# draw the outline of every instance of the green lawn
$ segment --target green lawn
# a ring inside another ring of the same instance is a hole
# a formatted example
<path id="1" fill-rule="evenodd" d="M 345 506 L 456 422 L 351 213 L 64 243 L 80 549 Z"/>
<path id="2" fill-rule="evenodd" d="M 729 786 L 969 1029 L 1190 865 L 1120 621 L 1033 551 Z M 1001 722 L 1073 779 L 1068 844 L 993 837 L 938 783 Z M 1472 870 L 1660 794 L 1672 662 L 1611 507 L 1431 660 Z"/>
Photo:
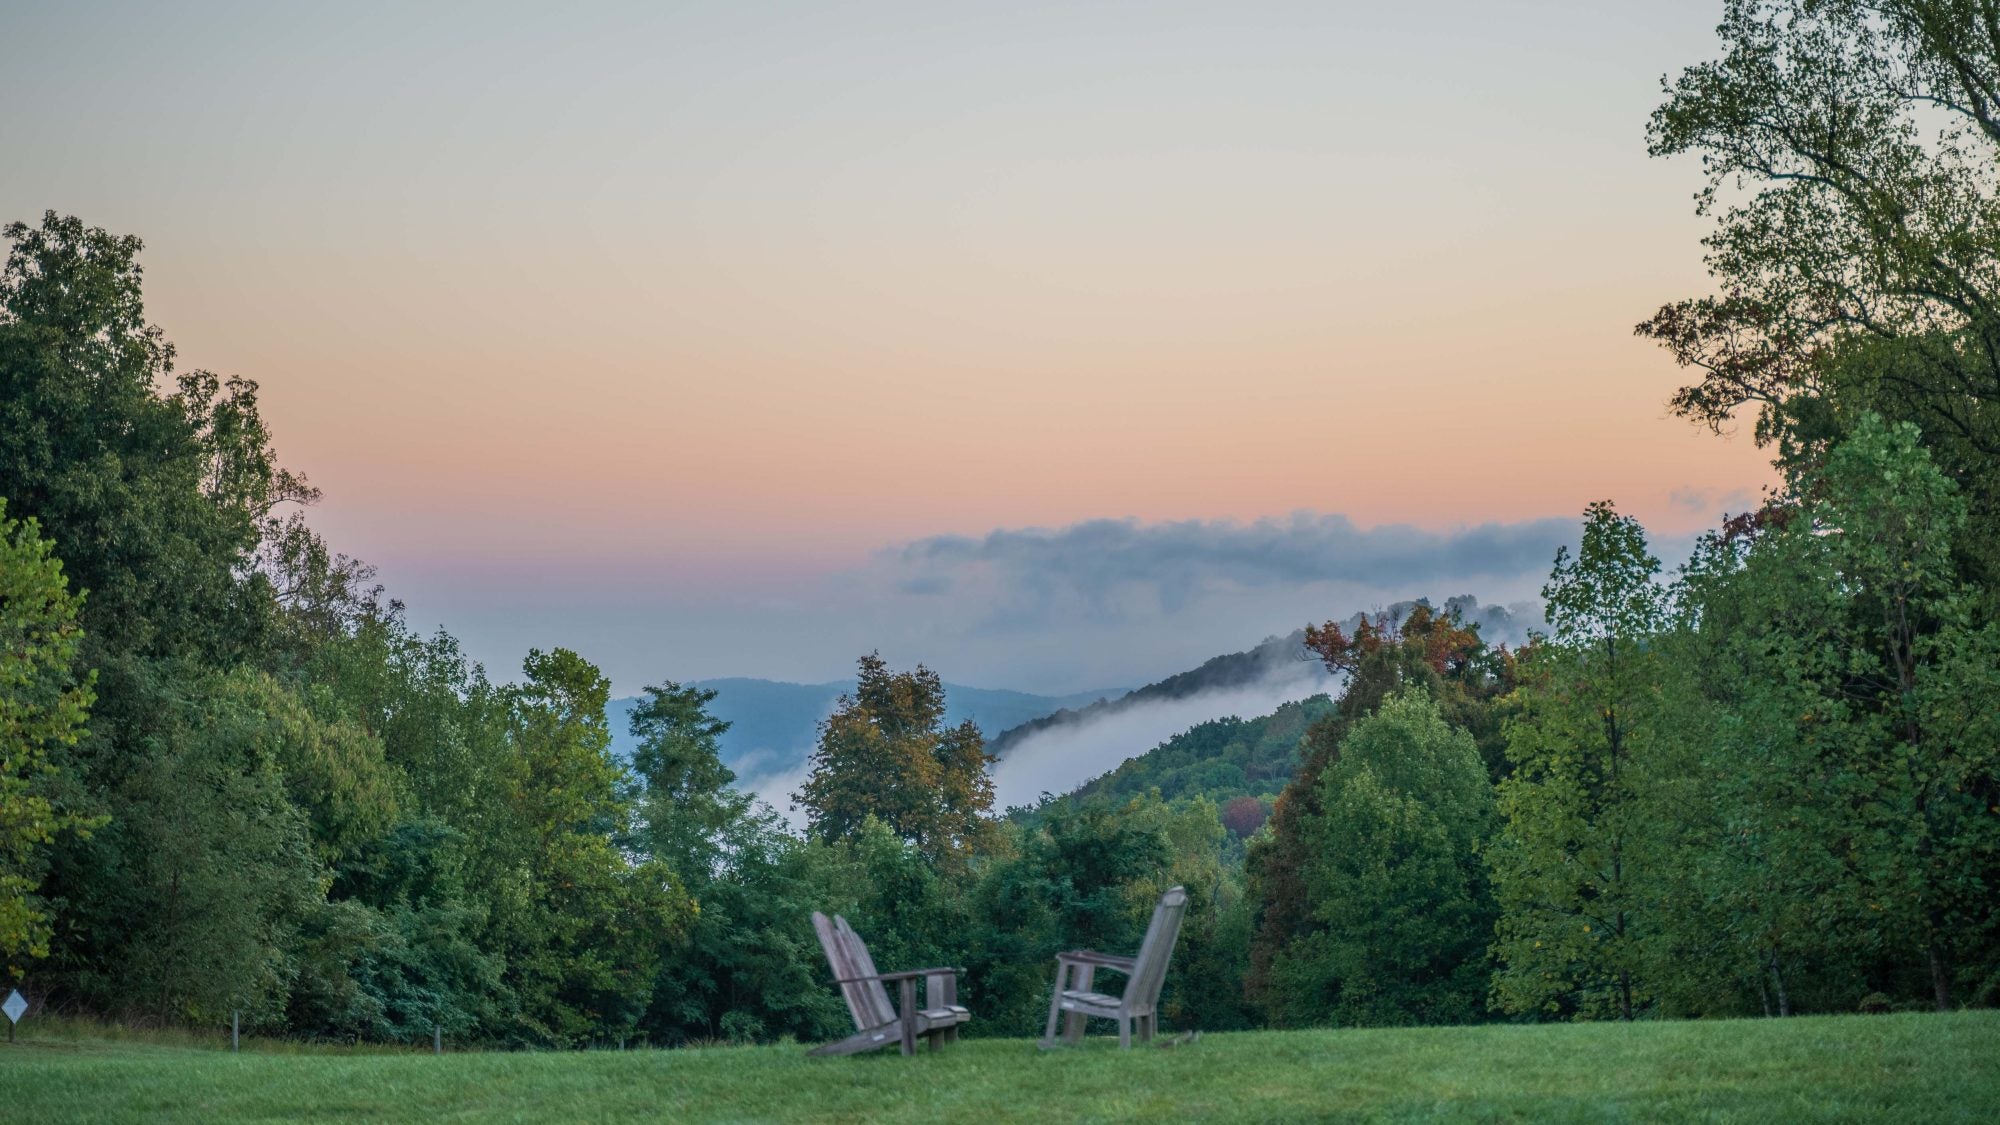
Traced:
<path id="1" fill-rule="evenodd" d="M 1152 1120 L 1288 1121 L 1327 1118 L 1520 1120 L 1813 1120 L 2000 1121 L 2000 1011 L 1949 1014 L 1803 1018 L 1788 1020 L 1214 1034 L 1176 1049 L 1141 1048 L 1126 1055 L 1101 1038 L 1075 1049 L 1043 1054 L 1022 1040 L 969 1040 L 935 1055 L 810 1059 L 797 1047 L 570 1053 L 399 1054 L 248 1049 L 239 1056 L 205 1045 L 112 1038 L 25 1023 L 20 1044 L 0 1046 L 0 1119 L 9 1122 L 352 1119 L 434 1121 L 1041 1121 Z"/>

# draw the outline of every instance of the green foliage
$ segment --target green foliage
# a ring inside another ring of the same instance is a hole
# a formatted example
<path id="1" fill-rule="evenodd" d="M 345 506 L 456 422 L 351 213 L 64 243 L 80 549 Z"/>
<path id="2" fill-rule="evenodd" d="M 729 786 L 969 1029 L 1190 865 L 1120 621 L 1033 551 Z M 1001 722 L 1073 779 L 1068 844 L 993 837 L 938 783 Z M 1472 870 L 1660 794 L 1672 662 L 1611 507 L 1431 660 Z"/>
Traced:
<path id="1" fill-rule="evenodd" d="M 2000 579 L 2000 282 L 2000 188 L 1991 173 L 2000 152 L 2000 53 L 1993 45 L 1994 12 L 1980 0 L 1727 0 L 1720 28 L 1722 55 L 1684 70 L 1651 120 L 1650 145 L 1655 155 L 1700 154 L 1709 181 L 1697 207 L 1715 220 L 1707 261 L 1720 295 L 1671 303 L 1640 327 L 1701 376 L 1674 399 L 1681 413 L 1717 426 L 1745 407 L 1759 410 L 1758 437 L 1776 444 L 1782 464 L 1808 465 L 1871 412 L 1918 425 L 1940 468 L 1963 488 L 1974 516 L 1960 556 L 1987 586 Z"/>
<path id="2" fill-rule="evenodd" d="M 81 598 L 68 589 L 61 565 L 33 519 L 20 522 L 7 518 L 5 500 L 0 498 L 0 954 L 10 978 L 22 977 L 27 960 L 46 956 L 51 931 L 49 914 L 36 893 L 46 869 L 48 848 L 59 832 L 86 832 L 102 823 L 58 807 L 48 793 L 57 771 L 56 754 L 74 745 L 82 733 L 93 696 L 89 675 L 78 676 L 75 667 L 80 636 L 77 618 Z"/>
<path id="3" fill-rule="evenodd" d="M 648 688 L 630 714 L 630 730 L 637 743 L 631 762 L 638 822 L 633 836 L 646 853 L 666 863 L 692 885 L 706 882 L 723 858 L 726 831 L 749 812 L 750 798 L 729 788 L 735 775 L 720 763 L 718 741 L 730 725 L 713 717 L 706 709 L 717 692 L 670 682 Z"/>
<path id="4" fill-rule="evenodd" d="M 1488 648 L 1454 610 L 1438 613 L 1418 602 L 1403 620 L 1364 620 L 1352 635 L 1333 623 L 1307 629 L 1306 642 L 1332 670 L 1347 677 L 1336 706 L 1305 729 L 1298 772 L 1277 799 L 1266 829 L 1251 841 L 1245 865 L 1254 919 L 1246 990 L 1250 999 L 1267 1013 L 1284 1012 L 1287 1022 L 1310 1023 L 1330 1018 L 1330 1013 L 1312 1009 L 1312 1001 L 1303 1000 L 1277 979 L 1277 965 L 1292 944 L 1323 933 L 1325 922 L 1315 914 L 1307 872 L 1321 861 L 1322 833 L 1316 827 L 1326 818 L 1324 778 L 1341 758 L 1341 747 L 1349 732 L 1395 694 L 1416 689 L 1431 699 L 1446 723 L 1469 733 L 1489 773 L 1502 773 L 1499 748 L 1500 698 L 1511 684 L 1512 662 L 1507 653 Z"/>
<path id="5" fill-rule="evenodd" d="M 1199 723 L 1145 753 L 1126 760 L 1117 769 L 1083 784 L 1072 794 L 1059 799 L 1074 802 L 1097 798 L 1128 799 L 1156 790 L 1167 801 L 1198 795 L 1220 802 L 1239 796 L 1273 797 L 1283 788 L 1297 769 L 1299 744 L 1307 727 L 1333 711 L 1333 702 L 1324 695 L 1281 705 L 1273 714 L 1249 719 L 1231 717 Z"/>
<path id="6" fill-rule="evenodd" d="M 985 847 L 995 831 L 989 816 L 994 795 L 982 735 L 972 722 L 944 728 L 945 696 L 939 676 L 920 665 L 913 673 L 891 673 L 877 654 L 860 658 L 857 691 L 853 697 L 843 697 L 835 713 L 823 723 L 811 773 L 797 797 L 815 835 L 828 842 L 851 838 L 871 816 L 939 862 L 958 863 Z"/>
<path id="7" fill-rule="evenodd" d="M 1238 983 L 1247 958 L 1239 881 L 1222 862 L 1225 834 L 1214 803 L 1199 797 L 1169 804 L 1153 792 L 1120 804 L 1102 798 L 1050 806 L 1033 826 L 1015 826 L 1014 854 L 991 861 L 971 895 L 971 928 L 965 945 L 971 996 L 978 997 L 979 1024 L 972 1034 L 1038 1034 L 1046 1015 L 1056 953 L 1083 947 L 1127 955 L 1136 952 L 1159 896 L 1172 885 L 1186 886 L 1191 899 L 1160 1007 L 1169 1026 L 1220 1028 L 1246 1026 Z M 1216 974 L 1195 979 L 1190 967 L 1198 965 Z"/>
<path id="8" fill-rule="evenodd" d="M 1304 872 L 1306 908 L 1316 926 L 1287 944 L 1274 958 L 1269 1015 L 1279 1025 L 1437 1023 L 1468 1022 L 1484 1016 L 1487 973 L 1484 948 L 1496 914 L 1479 850 L 1493 828 L 1494 793 L 1470 735 L 1447 724 L 1421 688 L 1386 699 L 1376 713 L 1357 721 L 1340 745 L 1340 757 L 1320 778 L 1320 809 L 1301 824 L 1301 842 L 1309 857 Z"/>
<path id="9" fill-rule="evenodd" d="M 1948 547 L 1965 517 L 1963 504 L 1910 427 L 1866 417 L 1818 470 L 1794 477 L 1789 505 L 1746 539 L 1711 538 L 1686 582 L 1702 613 L 1687 626 L 1686 659 L 1717 715 L 1688 798 L 1711 811 L 1687 872 L 1686 900 L 1710 903 L 1711 919 L 1742 942 L 1733 956 L 1785 1011 L 1803 994 L 1808 1006 L 1846 1009 L 1877 988 L 1907 995 L 1913 983 L 1945 1007 L 1955 987 L 1976 987 L 1998 963 L 1989 888 L 2000 871 L 2000 774 L 1991 717 L 2000 707 L 1995 627 L 1971 617 L 1972 594 L 1956 576 Z M 1902 975 L 1882 968 L 1883 959 L 1912 966 Z"/>
<path id="10" fill-rule="evenodd" d="M 1499 805 L 1506 824 L 1491 853 L 1501 914 L 1494 951 L 1504 965 L 1494 980 L 1494 1002 L 1506 1012 L 1631 1017 L 1645 1000 L 1642 969 L 1648 937 L 1645 876 L 1653 860 L 1647 831 L 1665 811 L 1648 806 L 1648 772 L 1665 719 L 1656 712 L 1659 653 L 1653 641 L 1665 622 L 1665 591 L 1655 580 L 1659 567 L 1637 522 L 1598 502 L 1587 509 L 1580 550 L 1574 559 L 1562 548 L 1544 593 L 1552 635 L 1526 650 L 1519 663 L 1518 714 L 1507 724 L 1508 754 L 1515 772 L 1499 785 Z"/>
<path id="11" fill-rule="evenodd" d="M 256 384 L 196 372 L 173 376 L 173 348 L 144 317 L 136 255 L 143 244 L 50 212 L 37 229 L 16 222 L 3 231 L 14 244 L 0 275 L 0 476 L 17 511 L 37 518 L 77 588 L 90 591 L 81 618 L 98 657 L 193 655 L 212 660 L 238 656 L 261 641 L 269 588 L 237 580 L 259 542 L 259 523 L 277 502 L 309 496 L 303 481 L 275 469 L 257 413 Z M 177 384 L 179 393 L 162 397 L 155 388 Z"/>
<path id="12" fill-rule="evenodd" d="M 152 730 L 145 755 L 130 765 L 110 795 L 111 823 L 89 842 L 107 876 L 93 883 L 79 913 L 107 928 L 91 944 L 97 955 L 76 974 L 74 987 L 99 1010 L 129 1010 L 163 1022 L 209 1022 L 239 1008 L 252 1020 L 276 1019 L 283 1006 L 291 939 L 322 891 L 325 870 L 313 852 L 308 819 L 289 799 L 273 747 L 244 736 L 244 727 L 262 719 L 244 711 L 231 683 L 210 680 L 198 685 L 198 694 L 167 710 Z"/>
<path id="13" fill-rule="evenodd" d="M 691 908 L 680 882 L 666 865 L 652 859 L 632 865 L 613 843 L 626 826 L 629 808 L 619 795 L 621 772 L 611 758 L 604 715 L 610 686 L 596 668 L 569 650 L 531 651 L 524 664 L 525 681 L 507 692 L 509 757 L 503 779 L 507 833 L 499 840 L 481 841 L 492 852 L 486 861 L 509 886 L 493 911 L 506 959 L 504 979 L 518 1001 L 518 1033 L 525 1041 L 564 1044 L 629 1035 L 646 1008 L 657 966 L 660 936 L 681 932 Z"/>

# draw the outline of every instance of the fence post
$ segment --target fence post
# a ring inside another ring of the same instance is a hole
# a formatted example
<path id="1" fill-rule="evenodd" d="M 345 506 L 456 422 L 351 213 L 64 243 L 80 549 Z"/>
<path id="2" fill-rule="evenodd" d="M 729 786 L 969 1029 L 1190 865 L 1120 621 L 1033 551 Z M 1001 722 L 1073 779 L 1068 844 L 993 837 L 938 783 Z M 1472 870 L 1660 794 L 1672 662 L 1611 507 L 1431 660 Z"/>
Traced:
<path id="1" fill-rule="evenodd" d="M 239 1049 L 240 1021 L 240 1011 L 232 1010 L 231 1040 L 231 1051 L 236 1053 Z"/>
<path id="2" fill-rule="evenodd" d="M 434 1020 L 434 1054 L 441 1055 L 442 1051 L 441 1023 Z"/>

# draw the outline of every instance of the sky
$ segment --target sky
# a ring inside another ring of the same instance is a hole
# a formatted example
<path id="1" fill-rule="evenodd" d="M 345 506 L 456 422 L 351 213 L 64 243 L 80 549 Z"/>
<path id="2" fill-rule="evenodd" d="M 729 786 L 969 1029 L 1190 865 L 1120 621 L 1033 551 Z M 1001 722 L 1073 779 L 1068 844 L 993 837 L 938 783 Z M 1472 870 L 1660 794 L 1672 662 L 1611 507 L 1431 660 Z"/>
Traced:
<path id="1" fill-rule="evenodd" d="M 281 459 L 325 490 L 312 519 L 336 548 L 372 562 L 418 628 L 447 627 L 504 679 L 529 647 L 573 647 L 603 666 L 621 693 L 664 678 L 835 679 L 872 648 L 900 667 L 923 661 L 956 682 L 1054 692 L 1135 685 L 1303 625 L 1412 596 L 1530 599 L 1586 503 L 1611 498 L 1672 545 L 1750 501 L 1771 476 L 1747 432 L 1717 438 L 1667 413 L 1681 374 L 1631 327 L 1664 301 L 1705 292 L 1695 164 L 1647 159 L 1643 132 L 1663 75 L 1711 56 L 1720 2 L 1087 4 L 47 5 L 0 0 L 0 220 L 57 210 L 144 240 L 148 310 L 190 366 L 257 379 Z"/>

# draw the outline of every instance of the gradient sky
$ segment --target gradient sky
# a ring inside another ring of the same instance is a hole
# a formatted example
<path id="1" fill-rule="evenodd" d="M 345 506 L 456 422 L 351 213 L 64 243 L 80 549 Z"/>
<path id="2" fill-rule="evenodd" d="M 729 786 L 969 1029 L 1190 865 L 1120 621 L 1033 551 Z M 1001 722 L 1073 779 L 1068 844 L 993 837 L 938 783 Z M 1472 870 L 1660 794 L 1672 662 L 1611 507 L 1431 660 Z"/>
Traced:
<path id="1" fill-rule="evenodd" d="M 282 458 L 327 492 L 314 520 L 338 548 L 375 562 L 418 626 L 446 625 L 504 677 L 529 645 L 569 645 L 600 661 L 623 692 L 664 676 L 832 679 L 869 647 L 966 682 L 1052 691 L 1132 684 L 1298 625 L 1413 594 L 1526 597 L 1585 502 L 1610 497 L 1676 541 L 1752 495 L 1770 476 L 1747 434 L 1719 440 L 1665 414 L 1679 372 L 1630 328 L 1662 301 L 1703 291 L 1695 165 L 1647 160 L 1642 132 L 1662 75 L 1711 55 L 1720 2 L 1173 4 L 586 4 L 555 6 L 0 3 L 0 219 L 60 210 L 145 239 L 149 310 L 190 365 L 259 379 Z M 1078 577 L 1105 527 L 1124 530 L 1118 573 Z M 1304 538 L 1283 567 L 1258 564 L 1272 537 Z"/>

